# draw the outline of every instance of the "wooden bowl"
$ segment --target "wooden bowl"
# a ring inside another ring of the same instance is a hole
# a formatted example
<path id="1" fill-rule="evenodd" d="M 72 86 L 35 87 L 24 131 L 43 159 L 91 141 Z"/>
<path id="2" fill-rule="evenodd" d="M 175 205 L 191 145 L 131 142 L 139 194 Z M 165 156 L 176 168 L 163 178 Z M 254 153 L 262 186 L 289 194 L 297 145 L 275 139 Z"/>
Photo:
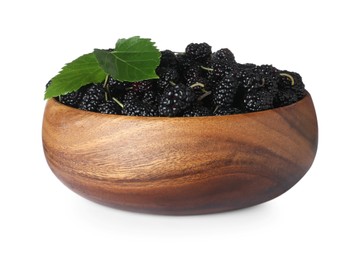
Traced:
<path id="1" fill-rule="evenodd" d="M 102 114 L 84 111 L 66 106 L 52 99 L 47 102 L 44 115 L 42 134 L 45 156 L 52 171 L 63 183 L 75 192 L 90 200 L 117 208 L 134 211 L 161 214 L 182 215 L 212 213 L 244 208 L 268 201 L 284 193 L 299 181 L 309 169 L 313 161 L 317 150 L 318 134 L 317 120 L 311 96 L 308 92 L 305 97 L 297 103 L 284 107 L 265 111 L 243 114 L 224 116 L 194 117 L 190 118 L 140 117 Z"/>

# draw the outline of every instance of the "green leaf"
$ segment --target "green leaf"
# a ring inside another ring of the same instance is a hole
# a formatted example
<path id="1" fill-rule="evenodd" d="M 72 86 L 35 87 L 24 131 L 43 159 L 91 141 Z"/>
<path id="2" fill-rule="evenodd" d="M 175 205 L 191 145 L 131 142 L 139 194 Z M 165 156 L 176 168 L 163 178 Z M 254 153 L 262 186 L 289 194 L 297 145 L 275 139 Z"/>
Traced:
<path id="1" fill-rule="evenodd" d="M 156 44 L 149 39 L 141 38 L 137 36 L 126 39 L 119 39 L 116 44 L 115 50 L 110 52 L 105 50 L 95 49 L 94 52 L 99 64 L 105 72 L 117 80 L 122 81 L 127 81 L 132 82 L 150 79 L 159 78 L 155 71 L 160 62 L 160 51 L 153 45 Z"/>
<path id="2" fill-rule="evenodd" d="M 106 74 L 99 65 L 98 62 L 93 53 L 89 53 L 81 56 L 73 61 L 65 65 L 59 73 L 52 79 L 50 84 L 45 93 L 45 99 L 46 99 L 69 93 L 77 90 L 81 87 L 90 83 L 97 83 L 101 82 L 106 78 Z"/>

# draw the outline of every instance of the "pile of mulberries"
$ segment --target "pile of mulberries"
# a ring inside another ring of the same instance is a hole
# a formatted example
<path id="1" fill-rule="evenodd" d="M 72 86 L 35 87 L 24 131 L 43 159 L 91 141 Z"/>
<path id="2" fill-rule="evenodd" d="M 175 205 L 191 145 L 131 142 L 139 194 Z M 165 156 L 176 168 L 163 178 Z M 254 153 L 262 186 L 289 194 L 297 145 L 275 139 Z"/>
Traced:
<path id="1" fill-rule="evenodd" d="M 79 90 L 56 98 L 60 102 L 69 106 L 84 110 L 102 113 L 135 116 L 190 117 L 199 116 L 226 115 L 253 112 L 289 105 L 303 98 L 305 94 L 304 86 L 301 76 L 297 73 L 278 69 L 270 65 L 243 64 L 236 62 L 234 55 L 230 50 L 225 48 L 212 53 L 211 46 L 206 43 L 190 43 L 183 53 L 175 53 L 169 50 L 162 51 L 160 64 L 156 70 L 159 78 L 137 82 L 121 82 L 110 77 L 102 83 L 94 83 L 83 86 Z"/>

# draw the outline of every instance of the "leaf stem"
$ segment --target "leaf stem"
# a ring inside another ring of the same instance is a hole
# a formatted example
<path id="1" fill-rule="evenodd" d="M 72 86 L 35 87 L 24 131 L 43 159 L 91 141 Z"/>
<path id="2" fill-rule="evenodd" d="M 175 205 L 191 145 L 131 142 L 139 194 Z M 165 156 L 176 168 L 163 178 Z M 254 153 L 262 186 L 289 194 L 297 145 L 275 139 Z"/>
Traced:
<path id="1" fill-rule="evenodd" d="M 108 101 L 109 99 L 109 98 L 108 94 L 110 93 L 109 88 L 109 84 L 107 84 L 109 76 L 108 74 L 107 74 L 104 81 L 103 86 L 104 91 L 105 89 L 105 101 Z"/>
<path id="2" fill-rule="evenodd" d="M 107 74 L 104 81 L 103 86 L 104 89 L 107 85 L 108 80 L 109 76 L 108 74 Z"/>

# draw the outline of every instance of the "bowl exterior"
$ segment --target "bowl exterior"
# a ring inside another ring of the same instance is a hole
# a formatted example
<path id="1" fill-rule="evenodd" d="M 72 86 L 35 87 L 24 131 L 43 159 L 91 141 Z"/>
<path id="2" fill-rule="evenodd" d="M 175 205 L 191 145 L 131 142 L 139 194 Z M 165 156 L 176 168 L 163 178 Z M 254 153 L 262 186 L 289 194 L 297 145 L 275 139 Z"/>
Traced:
<path id="1" fill-rule="evenodd" d="M 142 117 L 106 115 L 74 109 L 59 103 L 53 99 L 48 101 L 44 113 L 42 133 L 44 152 L 49 166 L 56 176 L 69 188 L 86 198 L 99 203 L 123 209 L 148 213 L 180 215 L 214 213 L 252 206 L 272 199 L 284 193 L 299 181 L 309 169 L 315 157 L 318 139 L 318 129 L 315 111 L 311 97 L 308 92 L 303 99 L 296 103 L 285 107 L 253 113 L 223 116 L 184 118 Z"/>

